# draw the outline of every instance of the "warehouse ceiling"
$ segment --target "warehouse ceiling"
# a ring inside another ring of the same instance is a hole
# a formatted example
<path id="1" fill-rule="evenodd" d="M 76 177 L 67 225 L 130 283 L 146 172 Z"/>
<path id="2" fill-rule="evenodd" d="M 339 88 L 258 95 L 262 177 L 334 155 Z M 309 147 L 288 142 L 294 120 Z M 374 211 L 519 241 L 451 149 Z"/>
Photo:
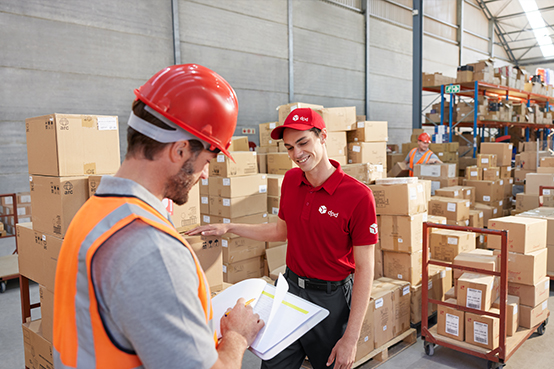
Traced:
<path id="1" fill-rule="evenodd" d="M 495 43 L 503 47 L 509 57 L 511 62 L 517 65 L 530 65 L 541 64 L 554 61 L 554 2 L 550 0 L 476 0 L 488 19 L 492 19 L 495 26 Z"/>

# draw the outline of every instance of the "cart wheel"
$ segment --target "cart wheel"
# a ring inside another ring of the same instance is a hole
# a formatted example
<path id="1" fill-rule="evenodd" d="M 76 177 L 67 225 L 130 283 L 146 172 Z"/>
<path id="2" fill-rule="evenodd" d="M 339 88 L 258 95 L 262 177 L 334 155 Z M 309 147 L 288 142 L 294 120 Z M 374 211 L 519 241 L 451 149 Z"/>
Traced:
<path id="1" fill-rule="evenodd" d="M 538 327 L 537 332 L 539 335 L 543 335 L 545 333 L 546 327 L 546 321 L 544 322 Z"/>
<path id="2" fill-rule="evenodd" d="M 487 366 L 488 369 L 499 369 L 504 368 L 506 364 L 492 361 L 488 361 Z"/>
<path id="3" fill-rule="evenodd" d="M 548 326 L 549 318 L 548 316 L 544 322 L 545 327 L 547 324 Z"/>
<path id="4" fill-rule="evenodd" d="M 435 345 L 431 343 L 424 342 L 424 348 L 426 355 L 431 356 L 435 355 L 434 354 L 434 347 Z"/>
<path id="5" fill-rule="evenodd" d="M 1 282 L 0 283 L 0 293 L 4 293 L 6 290 L 6 283 L 7 282 L 3 281 Z"/>

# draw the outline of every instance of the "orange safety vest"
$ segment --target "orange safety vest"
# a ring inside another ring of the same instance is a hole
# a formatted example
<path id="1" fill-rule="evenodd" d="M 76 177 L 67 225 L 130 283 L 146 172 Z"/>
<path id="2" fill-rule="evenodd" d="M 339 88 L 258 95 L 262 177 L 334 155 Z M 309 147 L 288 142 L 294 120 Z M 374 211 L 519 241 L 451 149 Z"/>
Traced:
<path id="1" fill-rule="evenodd" d="M 413 178 L 414 161 L 415 155 L 418 149 L 419 148 L 414 148 L 410 151 L 409 155 L 410 161 L 410 167 L 409 176 Z M 418 161 L 416 164 L 427 164 L 430 159 L 433 153 L 431 150 L 427 150 Z"/>
<path id="2" fill-rule="evenodd" d="M 110 339 L 99 314 L 97 300 L 91 276 L 91 262 L 95 253 L 107 239 L 125 226 L 138 219 L 159 230 L 168 234 L 183 243 L 190 251 L 194 259 L 199 282 L 198 297 L 205 313 L 207 325 L 212 319 L 212 309 L 209 285 L 195 253 L 167 219 L 149 205 L 137 198 L 127 197 L 92 196 L 78 212 L 70 225 L 59 254 L 55 283 L 53 344 L 55 369 L 78 368 L 129 369 L 138 367 L 142 365 L 140 358 L 135 354 L 122 351 Z M 214 331 L 214 344 L 217 345 L 217 335 Z"/>

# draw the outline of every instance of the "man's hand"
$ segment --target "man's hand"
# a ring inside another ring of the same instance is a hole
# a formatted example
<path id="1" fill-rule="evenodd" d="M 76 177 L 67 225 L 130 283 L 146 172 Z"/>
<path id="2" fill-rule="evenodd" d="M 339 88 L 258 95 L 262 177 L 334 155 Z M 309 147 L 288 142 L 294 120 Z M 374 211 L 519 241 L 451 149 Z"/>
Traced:
<path id="1" fill-rule="evenodd" d="M 219 224 L 213 224 L 203 225 L 195 228 L 184 233 L 189 236 L 199 235 L 206 236 L 220 236 L 228 232 L 229 228 L 230 228 L 229 224 L 217 223 Z"/>
<path id="2" fill-rule="evenodd" d="M 336 344 L 333 349 L 330 355 L 326 364 L 328 366 L 332 365 L 333 361 L 335 362 L 334 369 L 350 369 L 354 362 L 356 354 L 357 348 L 357 340 L 354 340 L 345 336 L 343 336 Z"/>
<path id="3" fill-rule="evenodd" d="M 224 338 L 229 331 L 233 331 L 239 334 L 245 338 L 247 342 L 247 346 L 250 346 L 256 337 L 258 333 L 263 327 L 265 323 L 260 319 L 258 314 L 254 314 L 251 306 L 245 306 L 245 298 L 240 298 L 234 308 L 221 318 L 220 325 L 222 337 Z"/>

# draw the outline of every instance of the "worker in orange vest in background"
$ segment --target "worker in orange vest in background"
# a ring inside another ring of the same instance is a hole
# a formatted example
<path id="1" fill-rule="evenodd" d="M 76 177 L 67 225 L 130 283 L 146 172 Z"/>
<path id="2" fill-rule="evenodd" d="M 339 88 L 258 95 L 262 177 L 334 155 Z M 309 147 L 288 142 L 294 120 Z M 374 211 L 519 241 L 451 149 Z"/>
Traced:
<path id="1" fill-rule="evenodd" d="M 429 145 L 431 140 L 430 135 L 424 132 L 418 136 L 418 147 L 411 150 L 406 157 L 405 161 L 409 166 L 410 171 L 409 172 L 410 177 L 413 177 L 414 164 L 427 164 L 442 163 L 442 161 L 429 149 Z"/>

